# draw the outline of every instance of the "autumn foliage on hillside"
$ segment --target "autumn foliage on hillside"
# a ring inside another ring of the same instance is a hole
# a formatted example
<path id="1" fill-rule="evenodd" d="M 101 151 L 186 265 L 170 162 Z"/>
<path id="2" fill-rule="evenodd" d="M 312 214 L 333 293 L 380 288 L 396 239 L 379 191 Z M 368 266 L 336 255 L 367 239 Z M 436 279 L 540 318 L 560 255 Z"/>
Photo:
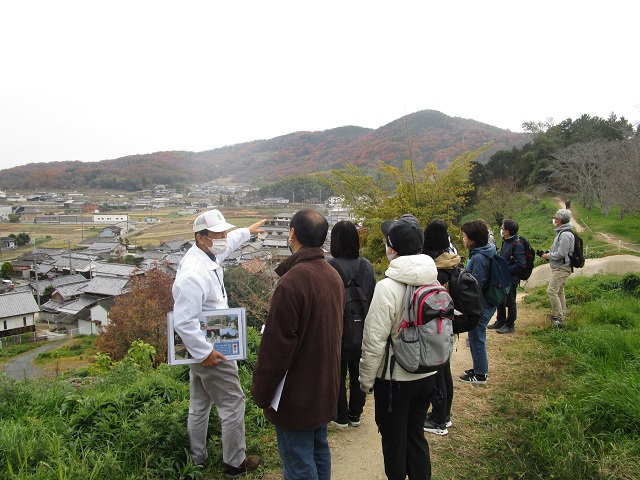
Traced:
<path id="1" fill-rule="evenodd" d="M 7 190 L 22 189 L 98 188 L 134 191 L 160 184 L 174 186 L 232 176 L 243 182 L 274 181 L 290 175 L 297 175 L 339 169 L 350 163 L 364 169 L 375 170 L 381 161 L 400 168 L 406 160 L 411 159 L 417 168 L 423 168 L 428 162 L 443 168 L 464 152 L 478 149 L 489 142 L 491 146 L 476 160 L 484 164 L 495 151 L 521 146 L 530 139 L 530 135 L 512 132 L 471 120 L 448 116 L 437 111 L 427 110 L 408 115 L 376 129 L 353 126 L 345 126 L 318 132 L 297 132 L 267 140 L 260 140 L 199 152 L 171 151 L 129 156 L 118 159 L 87 163 L 74 161 L 32 164 L 0 171 L 0 188 Z"/>
<path id="2" fill-rule="evenodd" d="M 166 363 L 167 359 L 167 313 L 173 309 L 173 299 L 171 291 L 173 280 L 172 276 L 159 268 L 148 270 L 144 276 L 133 277 L 129 285 L 130 289 L 129 293 L 116 297 L 116 301 L 109 314 L 110 322 L 105 331 L 98 339 L 97 344 L 101 351 L 110 355 L 113 360 L 118 361 L 125 357 L 132 343 L 138 339 L 154 346 L 156 350 L 155 364 Z"/>

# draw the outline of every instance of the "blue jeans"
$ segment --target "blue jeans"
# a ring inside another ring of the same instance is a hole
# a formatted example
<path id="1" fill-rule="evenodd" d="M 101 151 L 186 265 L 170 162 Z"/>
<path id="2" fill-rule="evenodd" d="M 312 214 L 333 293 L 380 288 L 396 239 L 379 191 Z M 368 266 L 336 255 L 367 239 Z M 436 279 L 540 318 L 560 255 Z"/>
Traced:
<path id="1" fill-rule="evenodd" d="M 284 480 L 331 480 L 331 458 L 327 435 L 327 425 L 323 425 L 315 430 L 292 430 L 275 426 L 278 445 L 278 451 L 283 464 Z"/>
<path id="2" fill-rule="evenodd" d="M 476 327 L 468 332 L 469 345 L 473 362 L 473 368 L 476 374 L 484 375 L 488 374 L 488 362 L 486 348 L 486 334 L 487 326 L 496 311 L 496 306 L 491 306 L 483 301 L 483 312 L 478 324 Z"/>

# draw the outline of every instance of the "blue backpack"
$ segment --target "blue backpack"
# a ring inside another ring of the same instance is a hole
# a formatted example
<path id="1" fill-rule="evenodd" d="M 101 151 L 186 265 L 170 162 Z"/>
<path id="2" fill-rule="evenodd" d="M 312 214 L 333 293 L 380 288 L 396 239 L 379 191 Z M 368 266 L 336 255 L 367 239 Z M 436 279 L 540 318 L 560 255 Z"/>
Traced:
<path id="1" fill-rule="evenodd" d="M 490 260 L 489 264 L 488 285 L 483 291 L 483 295 L 489 305 L 496 306 L 503 304 L 511 288 L 511 276 L 509 270 L 507 261 L 496 252 Z"/>

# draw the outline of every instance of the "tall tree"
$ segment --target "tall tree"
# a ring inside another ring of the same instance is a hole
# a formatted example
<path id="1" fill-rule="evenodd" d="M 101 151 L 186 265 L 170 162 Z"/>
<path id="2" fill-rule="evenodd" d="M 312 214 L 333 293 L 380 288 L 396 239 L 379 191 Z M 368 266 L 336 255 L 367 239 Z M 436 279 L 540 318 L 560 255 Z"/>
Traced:
<path id="1" fill-rule="evenodd" d="M 620 142 L 617 156 L 618 162 L 611 179 L 611 190 L 614 194 L 616 198 L 616 203 L 620 205 L 620 218 L 628 213 L 640 214 L 640 135 L 637 135 L 633 138 L 625 142 Z"/>
<path id="2" fill-rule="evenodd" d="M 490 179 L 509 177 L 514 179 L 519 187 L 523 187 L 546 184 L 549 178 L 555 153 L 572 145 L 583 143 L 596 142 L 622 141 L 631 138 L 634 133 L 633 126 L 623 117 L 619 118 L 613 113 L 606 119 L 585 114 L 574 120 L 570 118 L 555 125 L 551 118 L 544 122 L 526 122 L 522 125 L 524 130 L 535 134 L 533 140 L 520 148 L 514 148 L 510 151 L 499 151 L 492 156 L 486 166 Z"/>
<path id="3" fill-rule="evenodd" d="M 16 274 L 15 273 L 12 264 L 8 262 L 4 262 L 0 267 L 0 278 L 6 279 L 10 279 L 12 275 Z"/>
<path id="4" fill-rule="evenodd" d="M 478 196 L 478 202 L 476 205 L 476 209 L 483 219 L 496 228 L 500 227 L 504 218 L 514 218 L 518 212 L 526 205 L 528 199 L 518 191 L 515 180 L 508 178 L 500 178 L 493 181 L 488 185 L 480 189 Z"/>
<path id="5" fill-rule="evenodd" d="M 129 293 L 117 297 L 114 305 L 109 313 L 110 322 L 97 340 L 97 344 L 101 351 L 109 354 L 113 360 L 120 360 L 125 357 L 132 343 L 137 340 L 142 340 L 156 348 L 156 364 L 167 362 L 167 313 L 173 309 L 173 299 L 171 291 L 173 278 L 159 267 L 146 272 L 144 276 L 131 278 Z"/>
<path id="6" fill-rule="evenodd" d="M 259 330 L 265 321 L 269 310 L 269 303 L 273 289 L 275 288 L 276 278 L 271 278 L 265 273 L 252 273 L 248 271 L 243 267 L 226 268 L 224 277 L 225 287 L 229 301 L 229 306 L 233 308 L 245 308 L 247 317 L 247 325 L 255 327 Z"/>
<path id="7" fill-rule="evenodd" d="M 352 208 L 355 219 L 363 224 L 366 233 L 362 235 L 361 241 L 364 255 L 375 263 L 384 257 L 384 249 L 379 225 L 385 220 L 398 218 L 405 213 L 413 214 L 425 227 L 433 218 L 442 218 L 452 225 L 468 201 L 468 195 L 473 188 L 469 180 L 470 173 L 473 167 L 473 160 L 487 147 L 483 147 L 473 152 L 467 152 L 457 158 L 445 170 L 438 170 L 436 164 L 428 163 L 422 170 L 416 170 L 413 162 L 407 159 L 401 169 L 382 162 L 374 175 L 368 174 L 350 164 L 346 170 L 330 172 L 327 180 L 338 195 L 344 197 L 346 204 Z"/>

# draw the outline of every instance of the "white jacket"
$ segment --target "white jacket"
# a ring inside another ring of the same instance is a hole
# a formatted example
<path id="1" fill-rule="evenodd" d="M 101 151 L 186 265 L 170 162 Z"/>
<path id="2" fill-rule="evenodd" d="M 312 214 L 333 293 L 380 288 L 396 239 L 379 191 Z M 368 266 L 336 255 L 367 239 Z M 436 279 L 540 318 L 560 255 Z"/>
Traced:
<path id="1" fill-rule="evenodd" d="M 182 260 L 175 279 L 172 290 L 174 301 L 174 330 L 178 333 L 191 356 L 199 362 L 203 361 L 209 356 L 213 349 L 212 345 L 206 341 L 198 319 L 203 310 L 225 309 L 229 307 L 224 286 L 223 269 L 219 264 L 232 252 L 250 238 L 249 228 L 241 228 L 228 233 L 227 240 L 227 250 L 221 254 L 216 256 L 217 262 L 215 262 L 195 244 L 191 247 Z"/>
<path id="2" fill-rule="evenodd" d="M 423 254 L 397 257 L 393 259 L 385 273 L 386 278 L 377 283 L 367 317 L 365 319 L 359 380 L 362 388 L 369 390 L 373 385 L 376 378 L 382 378 L 386 349 L 387 339 L 390 334 L 395 342 L 400 336 L 398 329 L 402 320 L 403 307 L 402 302 L 407 284 L 414 285 L 426 285 L 437 283 L 437 268 L 432 258 Z M 400 381 L 412 381 L 435 374 L 435 372 L 420 374 L 409 373 L 396 363 L 394 367 L 393 380 Z M 387 365 L 385 380 L 391 380 L 390 370 Z M 390 346 L 390 359 L 394 348 Z"/>

